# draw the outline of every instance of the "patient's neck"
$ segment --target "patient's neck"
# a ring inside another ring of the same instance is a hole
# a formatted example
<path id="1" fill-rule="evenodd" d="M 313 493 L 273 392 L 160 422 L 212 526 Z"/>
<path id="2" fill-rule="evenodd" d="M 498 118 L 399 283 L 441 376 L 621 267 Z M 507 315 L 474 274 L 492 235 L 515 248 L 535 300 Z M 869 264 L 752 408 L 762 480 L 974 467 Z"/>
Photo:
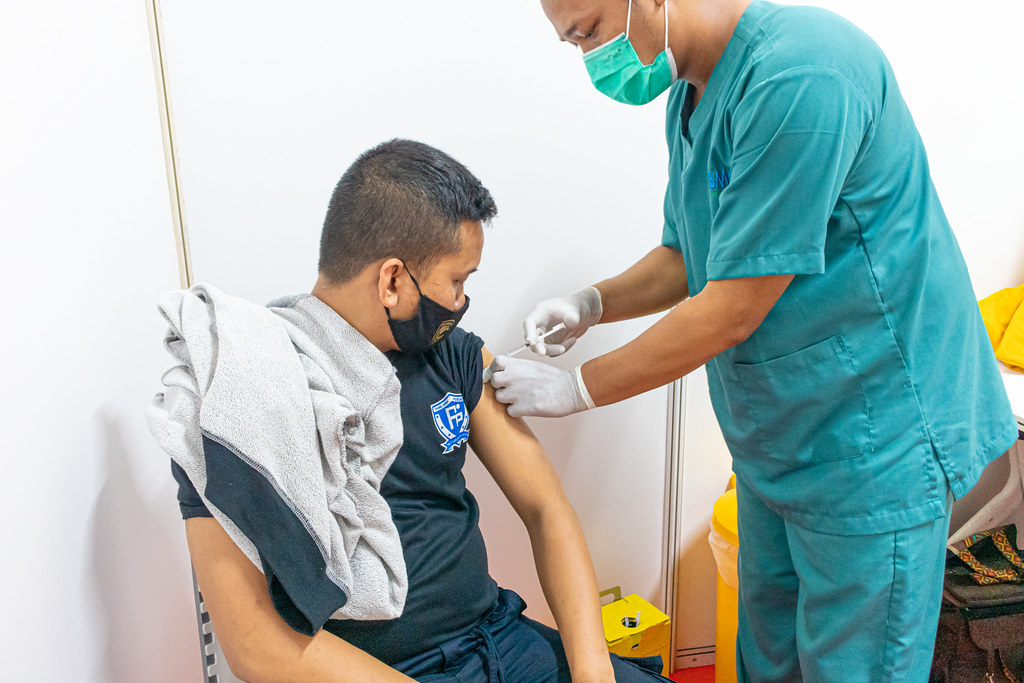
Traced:
<path id="1" fill-rule="evenodd" d="M 382 352 L 396 349 L 394 339 L 387 324 L 387 318 L 376 292 L 375 283 L 370 284 L 362 282 L 362 276 L 341 284 L 333 284 L 320 275 L 310 293 L 331 308 Z"/>

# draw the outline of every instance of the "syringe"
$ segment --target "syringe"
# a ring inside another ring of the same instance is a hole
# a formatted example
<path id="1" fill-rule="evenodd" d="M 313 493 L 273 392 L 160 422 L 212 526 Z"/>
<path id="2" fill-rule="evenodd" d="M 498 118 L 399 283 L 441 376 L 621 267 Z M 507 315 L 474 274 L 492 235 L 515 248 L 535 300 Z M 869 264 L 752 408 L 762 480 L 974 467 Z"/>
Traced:
<path id="1" fill-rule="evenodd" d="M 532 344 L 528 342 L 517 348 L 504 354 L 504 357 L 512 357 L 533 346 L 536 343 L 561 330 L 565 329 L 564 323 L 559 323 L 550 330 L 539 336 L 537 340 Z M 483 383 L 489 382 L 493 373 L 489 365 L 483 372 Z"/>

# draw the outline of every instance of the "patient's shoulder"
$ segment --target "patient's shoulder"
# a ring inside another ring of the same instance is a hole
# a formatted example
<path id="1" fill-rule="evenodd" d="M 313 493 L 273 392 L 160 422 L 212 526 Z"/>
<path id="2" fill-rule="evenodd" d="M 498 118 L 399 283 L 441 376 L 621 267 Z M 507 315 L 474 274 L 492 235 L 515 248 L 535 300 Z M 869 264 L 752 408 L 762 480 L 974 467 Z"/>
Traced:
<path id="1" fill-rule="evenodd" d="M 432 349 L 460 389 L 466 401 L 467 407 L 471 412 L 479 399 L 482 389 L 482 379 L 483 367 L 481 350 L 484 344 L 483 340 L 475 334 L 457 326 L 448 337 Z"/>
<path id="2" fill-rule="evenodd" d="M 464 329 L 460 327 L 456 327 L 445 341 L 453 350 L 453 353 L 460 356 L 467 355 L 479 355 L 480 351 L 484 344 L 483 340 L 473 332 Z"/>

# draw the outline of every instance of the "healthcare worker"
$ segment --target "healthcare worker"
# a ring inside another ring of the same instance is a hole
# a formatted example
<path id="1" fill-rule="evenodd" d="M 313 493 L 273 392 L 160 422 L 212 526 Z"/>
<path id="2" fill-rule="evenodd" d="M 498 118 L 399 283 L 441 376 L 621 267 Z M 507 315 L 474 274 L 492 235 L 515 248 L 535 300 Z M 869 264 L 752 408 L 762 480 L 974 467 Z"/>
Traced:
<path id="1" fill-rule="evenodd" d="M 542 0 L 543 9 L 562 39 L 579 47 L 595 88 L 624 104 L 645 105 L 668 90 L 666 128 L 670 165 L 661 244 L 625 272 L 578 292 L 539 303 L 524 323 L 528 341 L 562 321 L 567 328 L 534 346 L 541 355 L 566 351 L 589 327 L 670 309 L 655 325 L 628 344 L 567 372 L 536 360 L 498 358 L 492 382 L 511 415 L 562 416 L 624 399 L 680 378 L 705 363 L 715 412 L 733 457 L 738 489 L 740 608 L 737 661 L 741 681 L 924 681 L 928 675 L 937 624 L 951 501 L 970 490 L 985 466 L 1012 445 L 1017 431 L 964 262 L 931 181 L 925 151 L 889 64 L 875 42 L 842 18 L 820 9 L 735 0 Z M 953 102 L 969 102 L 969 92 L 953 89 Z"/>

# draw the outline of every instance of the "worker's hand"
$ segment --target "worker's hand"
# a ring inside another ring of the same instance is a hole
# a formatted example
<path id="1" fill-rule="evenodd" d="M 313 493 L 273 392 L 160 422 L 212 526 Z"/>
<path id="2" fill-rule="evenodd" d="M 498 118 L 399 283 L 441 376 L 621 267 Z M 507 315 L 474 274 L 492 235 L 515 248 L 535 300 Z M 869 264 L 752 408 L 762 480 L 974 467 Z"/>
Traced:
<path id="1" fill-rule="evenodd" d="M 535 416 L 548 417 L 560 417 L 593 408 L 594 404 L 584 384 L 578 367 L 573 371 L 567 371 L 536 361 L 498 356 L 491 364 L 492 371 L 491 384 L 496 390 L 496 399 L 507 405 L 507 413 L 513 417 Z"/>
<path id="2" fill-rule="evenodd" d="M 594 287 L 589 287 L 573 294 L 540 302 L 524 320 L 524 336 L 534 352 L 548 356 L 557 356 L 567 351 L 588 328 L 599 322 L 603 312 L 600 292 Z M 539 336 L 559 323 L 564 323 L 565 329 L 554 334 L 543 341 L 539 340 Z"/>

